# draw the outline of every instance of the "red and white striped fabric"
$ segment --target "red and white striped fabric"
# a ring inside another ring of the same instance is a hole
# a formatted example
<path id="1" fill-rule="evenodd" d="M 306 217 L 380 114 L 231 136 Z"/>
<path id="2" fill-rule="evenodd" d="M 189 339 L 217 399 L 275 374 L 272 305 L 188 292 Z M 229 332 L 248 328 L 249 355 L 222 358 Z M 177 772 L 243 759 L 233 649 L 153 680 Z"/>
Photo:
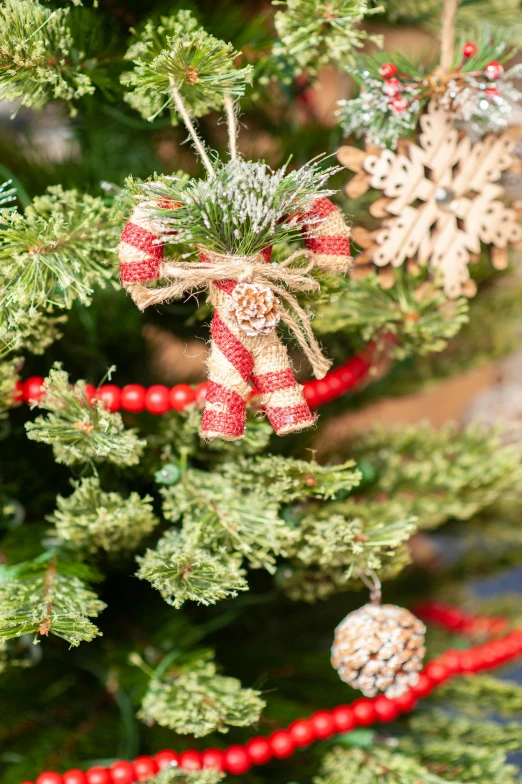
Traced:
<path id="1" fill-rule="evenodd" d="M 252 382 L 260 393 L 262 405 L 276 433 L 280 435 L 304 429 L 314 424 L 315 419 L 306 402 L 302 389 L 295 379 L 287 351 L 275 331 L 253 337 L 246 335 L 239 325 L 230 307 L 232 293 L 238 283 L 233 280 L 210 283 L 210 297 L 214 306 L 214 313 L 211 326 L 211 347 L 208 362 L 209 385 L 200 434 L 207 439 L 220 438 L 228 441 L 243 437 L 246 418 L 246 402 L 250 395 Z M 350 232 L 339 209 L 325 197 L 317 200 L 309 211 L 312 220 L 303 229 L 305 244 L 315 265 L 333 272 L 345 273 L 350 263 Z M 163 246 L 158 243 L 154 225 L 141 207 L 134 210 L 124 229 L 119 248 L 119 257 L 122 283 L 132 292 L 132 285 L 161 278 L 161 264 L 163 257 Z M 270 248 L 262 253 L 266 261 L 270 262 Z M 201 252 L 202 261 L 210 260 Z"/>

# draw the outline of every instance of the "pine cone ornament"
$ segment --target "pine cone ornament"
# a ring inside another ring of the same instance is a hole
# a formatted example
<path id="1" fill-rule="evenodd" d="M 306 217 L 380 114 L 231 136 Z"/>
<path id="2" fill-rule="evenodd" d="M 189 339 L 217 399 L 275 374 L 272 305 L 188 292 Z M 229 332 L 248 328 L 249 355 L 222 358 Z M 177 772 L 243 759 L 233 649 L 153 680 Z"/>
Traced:
<path id="1" fill-rule="evenodd" d="M 392 605 L 368 604 L 346 616 L 336 629 L 331 661 L 342 680 L 361 690 L 366 697 L 373 697 L 381 690 L 389 698 L 398 697 L 417 683 L 425 652 L 424 641 L 425 625 L 404 608 Z"/>
<path id="2" fill-rule="evenodd" d="M 278 300 L 269 286 L 252 283 L 239 283 L 232 292 L 231 309 L 237 320 L 239 327 L 247 336 L 252 337 L 269 334 L 276 326 L 280 318 L 278 311 Z"/>

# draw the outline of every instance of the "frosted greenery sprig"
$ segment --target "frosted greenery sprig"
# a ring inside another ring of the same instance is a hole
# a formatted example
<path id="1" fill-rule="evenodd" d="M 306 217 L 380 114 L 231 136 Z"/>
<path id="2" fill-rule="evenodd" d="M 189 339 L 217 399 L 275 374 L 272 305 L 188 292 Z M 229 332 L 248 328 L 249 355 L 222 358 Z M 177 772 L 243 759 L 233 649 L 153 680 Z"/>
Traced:
<path id="1" fill-rule="evenodd" d="M 101 549 L 109 553 L 135 550 L 141 541 L 157 526 L 159 522 L 153 512 L 151 496 L 141 497 L 134 491 L 126 498 L 116 492 L 105 492 L 101 489 L 99 477 L 90 477 L 73 483 L 74 491 L 69 497 L 57 496 L 57 510 L 46 519 L 56 527 L 53 533 L 61 543 L 73 549 L 86 553 L 94 553 Z"/>
<path id="2" fill-rule="evenodd" d="M 214 768 L 210 768 L 198 770 L 189 770 L 180 768 L 176 766 L 166 766 L 157 774 L 148 779 L 149 784 L 219 784 L 225 777 L 224 773 Z"/>
<path id="3" fill-rule="evenodd" d="M 395 276 L 395 286 L 384 290 L 376 274 L 370 274 L 362 280 L 343 279 L 336 282 L 336 287 L 331 289 L 316 307 L 316 316 L 314 320 L 314 330 L 320 334 L 331 334 L 345 331 L 356 334 L 366 341 L 373 340 L 385 331 L 398 339 L 386 347 L 390 354 L 400 360 L 413 355 L 425 356 L 430 353 L 443 351 L 449 342 L 468 321 L 468 301 L 462 297 L 456 300 L 448 300 L 441 291 L 428 282 L 422 283 L 412 275 L 397 272 Z"/>
<path id="4" fill-rule="evenodd" d="M 9 409 L 13 407 L 17 391 L 16 385 L 19 380 L 18 370 L 21 364 L 19 358 L 14 358 L 8 361 L 0 362 L 0 420 L 5 418 Z"/>
<path id="5" fill-rule="evenodd" d="M 354 62 L 354 50 L 360 49 L 367 40 L 380 44 L 382 37 L 371 35 L 358 26 L 365 16 L 383 11 L 381 7 L 374 7 L 366 0 L 290 0 L 283 1 L 273 0 L 273 5 L 285 5 L 285 9 L 275 14 L 275 26 L 280 39 L 274 46 L 274 54 L 297 72 L 306 71 L 313 76 L 322 66 L 329 65 L 341 66 Z"/>
<path id="6" fill-rule="evenodd" d="M 323 759 L 320 774 L 313 779 L 313 784 L 373 784 L 377 782 L 381 784 L 427 784 L 458 784 L 459 779 L 449 778 L 441 776 L 426 767 L 416 760 L 394 750 L 375 746 L 368 748 L 345 748 L 338 746 L 327 753 Z"/>
<path id="7" fill-rule="evenodd" d="M 83 641 L 90 641 L 101 633 L 89 619 L 98 615 L 106 606 L 84 582 L 93 579 L 94 573 L 82 564 L 65 562 L 51 553 L 38 559 L 11 567 L 0 566 L 0 641 L 33 633 L 39 637 L 53 634 L 66 640 L 72 646 L 77 646 Z"/>
<path id="8" fill-rule="evenodd" d="M 133 62 L 134 68 L 122 76 L 122 83 L 130 89 L 124 98 L 147 119 L 152 119 L 167 108 L 173 109 L 174 114 L 179 111 L 173 90 L 177 91 L 191 117 L 200 117 L 214 110 L 221 109 L 227 96 L 241 97 L 252 78 L 252 66 L 237 69 L 233 62 L 239 54 L 231 44 L 217 39 L 204 31 L 189 11 L 183 9 L 174 15 L 161 17 L 160 24 L 155 21 L 148 21 L 142 30 L 137 33 L 124 58 Z"/>
<path id="9" fill-rule="evenodd" d="M 187 601 L 193 601 L 205 605 L 214 604 L 219 601 L 237 596 L 237 592 L 248 590 L 244 570 L 241 566 L 242 559 L 241 555 L 227 552 L 223 547 L 211 551 L 198 546 L 177 531 L 171 530 L 162 537 L 155 548 L 147 550 L 144 556 L 137 559 L 139 566 L 137 576 L 150 582 L 161 594 L 167 603 L 179 609 Z"/>
<path id="10" fill-rule="evenodd" d="M 34 0 L 4 0 L 0 8 L 0 28 L 2 32 L 0 47 L 0 99 L 10 102 L 20 100 L 20 105 L 40 109 L 51 100 L 63 100 L 68 104 L 71 114 L 76 114 L 73 104 L 74 100 L 94 92 L 94 86 L 85 70 L 84 54 L 75 47 L 69 24 L 70 8 L 52 10 Z"/>
<path id="11" fill-rule="evenodd" d="M 148 723 L 155 723 L 173 730 L 179 734 L 190 734 L 196 737 L 201 737 L 215 731 L 226 733 L 230 726 L 249 726 L 257 721 L 265 705 L 258 691 L 242 687 L 239 679 L 218 675 L 215 662 L 202 658 L 186 664 L 174 662 L 165 668 L 160 664 L 150 681 L 147 691 L 143 699 L 139 716 Z"/>
<path id="12" fill-rule="evenodd" d="M 160 178 L 142 183 L 137 192 L 138 201 L 149 211 L 152 218 L 160 221 L 163 242 L 173 243 L 172 230 L 176 231 L 175 242 L 199 245 L 219 253 L 239 255 L 252 255 L 275 243 L 292 241 L 299 237 L 304 224 L 314 222 L 303 213 L 318 198 L 331 195 L 334 191 L 325 188 L 327 180 L 338 171 L 337 167 L 322 168 L 322 160 L 311 161 L 295 171 L 284 166 L 275 171 L 263 162 L 250 162 L 238 158 L 225 163 L 217 163 L 213 179 L 188 181 L 178 178 Z M 181 206 L 170 209 L 156 207 L 158 202 L 169 198 Z"/>
<path id="13" fill-rule="evenodd" d="M 100 401 L 89 403 L 86 394 L 84 381 L 79 381 L 71 387 L 67 373 L 55 366 L 44 383 L 44 397 L 38 402 L 38 407 L 49 412 L 46 416 L 38 416 L 34 422 L 27 422 L 26 429 L 28 438 L 52 445 L 56 462 L 69 464 L 106 461 L 121 466 L 127 466 L 137 464 L 143 452 L 146 441 L 139 439 L 134 429 L 125 428 L 120 414 L 109 412 Z"/>

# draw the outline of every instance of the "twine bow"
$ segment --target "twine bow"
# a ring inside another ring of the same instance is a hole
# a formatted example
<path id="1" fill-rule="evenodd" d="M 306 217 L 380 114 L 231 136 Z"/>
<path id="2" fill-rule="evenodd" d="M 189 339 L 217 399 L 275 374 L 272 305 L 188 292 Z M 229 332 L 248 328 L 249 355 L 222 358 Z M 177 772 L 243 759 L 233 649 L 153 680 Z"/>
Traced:
<path id="1" fill-rule="evenodd" d="M 280 301 L 280 317 L 294 335 L 298 344 L 310 363 L 316 378 L 323 378 L 332 364 L 323 354 L 311 328 L 309 315 L 305 312 L 289 289 L 296 291 L 310 291 L 319 289 L 319 283 L 309 274 L 313 264 L 306 249 L 298 250 L 282 262 L 274 263 L 267 262 L 261 254 L 250 256 L 228 256 L 200 248 L 201 262 L 166 261 L 161 264 L 161 276 L 172 281 L 168 285 L 156 288 L 149 288 L 139 282 L 128 283 L 126 287 L 139 308 L 143 310 L 150 305 L 162 303 L 181 297 L 187 293 L 202 290 L 214 282 L 229 280 L 268 285 Z M 296 260 L 305 257 L 307 262 L 302 266 L 296 267 L 291 266 Z M 215 306 L 214 298 L 211 290 L 210 301 Z"/>

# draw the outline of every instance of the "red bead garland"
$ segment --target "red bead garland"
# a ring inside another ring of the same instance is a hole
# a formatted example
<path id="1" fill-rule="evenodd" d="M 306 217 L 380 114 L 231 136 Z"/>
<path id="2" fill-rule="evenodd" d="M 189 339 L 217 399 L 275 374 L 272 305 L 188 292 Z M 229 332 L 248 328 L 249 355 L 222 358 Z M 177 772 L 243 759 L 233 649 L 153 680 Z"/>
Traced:
<path id="1" fill-rule="evenodd" d="M 160 751 L 154 757 L 142 756 L 131 762 L 116 762 L 108 769 L 98 766 L 91 768 L 85 773 L 75 769 L 61 775 L 53 771 L 41 773 L 36 780 L 36 784 L 133 784 L 136 780 L 146 779 L 168 765 L 176 765 L 191 770 L 213 767 L 234 775 L 243 775 L 254 765 L 263 765 L 274 759 L 287 758 L 300 748 L 310 745 L 313 741 L 327 738 L 335 734 L 348 732 L 358 726 L 363 727 L 378 722 L 386 723 L 395 719 L 399 714 L 411 711 L 419 698 L 425 697 L 440 684 L 455 676 L 490 669 L 522 655 L 522 628 L 472 648 L 461 650 L 448 650 L 437 659 L 431 661 L 420 674 L 418 683 L 398 698 L 389 699 L 382 695 L 370 699 L 362 698 L 349 705 L 341 705 L 331 710 L 318 711 L 308 719 L 297 719 L 286 729 L 277 730 L 268 737 L 254 737 L 243 746 L 233 745 L 222 751 L 212 748 L 202 751 L 190 750 L 178 754 L 171 750 Z M 451 631 L 457 630 L 472 633 L 472 629 L 484 630 L 488 620 L 490 629 L 498 630 L 501 621 L 506 627 L 506 619 L 472 616 L 456 608 L 440 603 L 433 602 L 421 605 L 415 612 L 421 617 L 432 620 Z"/>
<path id="2" fill-rule="evenodd" d="M 195 387 L 185 384 L 178 384 L 171 388 L 158 384 L 152 386 L 147 389 L 139 384 L 129 384 L 121 388 L 114 384 L 106 384 L 97 389 L 92 385 L 86 384 L 86 395 L 89 402 L 102 401 L 107 409 L 112 412 L 123 410 L 132 413 L 140 413 L 144 411 L 157 415 L 166 414 L 170 409 L 181 412 L 194 402 L 203 407 L 208 387 L 207 382 L 202 382 Z M 308 381 L 303 384 L 305 398 L 311 408 L 316 408 L 337 398 L 356 386 L 368 373 L 372 364 L 371 358 L 372 346 L 364 354 L 357 355 L 326 375 L 323 379 Z M 41 401 L 43 395 L 43 377 L 35 376 L 19 382 L 17 400 L 21 398 L 25 403 Z"/>

